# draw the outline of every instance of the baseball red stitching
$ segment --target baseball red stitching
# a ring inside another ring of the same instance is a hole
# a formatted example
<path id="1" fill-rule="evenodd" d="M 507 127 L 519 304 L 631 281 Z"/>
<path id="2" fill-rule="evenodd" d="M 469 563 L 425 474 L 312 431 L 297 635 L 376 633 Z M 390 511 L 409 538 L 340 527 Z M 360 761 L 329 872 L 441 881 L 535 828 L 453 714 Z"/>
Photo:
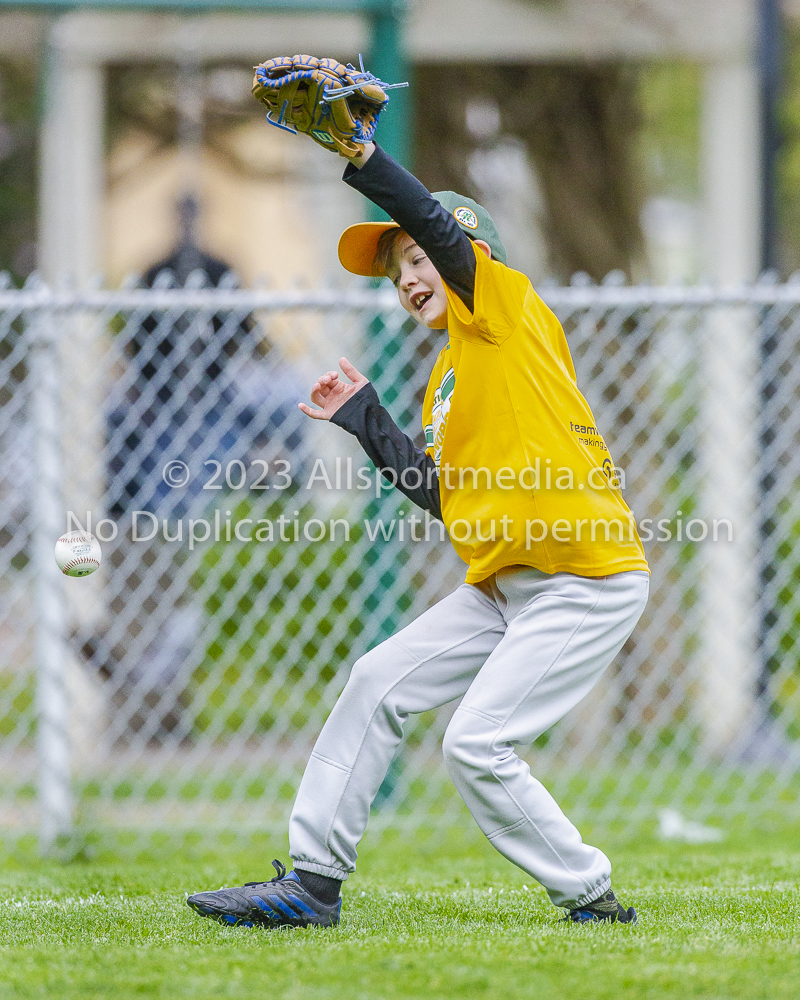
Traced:
<path id="1" fill-rule="evenodd" d="M 62 573 L 68 576 L 68 570 L 76 566 L 83 564 L 93 564 L 99 568 L 99 562 L 93 558 L 87 556 L 71 560 L 62 567 Z"/>

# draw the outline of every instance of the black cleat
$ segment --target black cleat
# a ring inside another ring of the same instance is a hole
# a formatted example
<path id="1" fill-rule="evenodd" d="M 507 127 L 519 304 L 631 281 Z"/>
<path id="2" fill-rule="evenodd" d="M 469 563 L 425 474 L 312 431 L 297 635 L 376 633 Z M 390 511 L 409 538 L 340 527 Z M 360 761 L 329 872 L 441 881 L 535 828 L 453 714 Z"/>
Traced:
<path id="1" fill-rule="evenodd" d="M 338 925 L 341 906 L 341 898 L 331 905 L 323 904 L 305 889 L 294 871 L 287 875 L 285 867 L 276 859 L 272 863 L 277 872 L 276 877 L 266 882 L 250 882 L 241 887 L 225 888 L 215 891 L 197 893 L 188 897 L 187 904 L 200 915 L 210 917 L 230 926 L 247 926 L 260 925 L 268 927 L 290 926 L 303 927 L 314 925 L 327 927 Z"/>
<path id="2" fill-rule="evenodd" d="M 613 891 L 609 889 L 603 896 L 578 908 L 572 908 L 561 922 L 593 923 L 603 922 L 610 923 L 637 923 L 637 914 L 633 907 L 626 909 L 619 903 Z"/>

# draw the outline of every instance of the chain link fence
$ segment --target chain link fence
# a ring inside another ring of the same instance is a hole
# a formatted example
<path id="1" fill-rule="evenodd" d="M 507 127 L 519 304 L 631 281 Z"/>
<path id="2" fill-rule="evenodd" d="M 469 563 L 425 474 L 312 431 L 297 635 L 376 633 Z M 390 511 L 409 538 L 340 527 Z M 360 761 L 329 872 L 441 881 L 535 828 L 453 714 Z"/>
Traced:
<path id="1" fill-rule="evenodd" d="M 381 483 L 355 443 L 341 429 L 303 417 L 296 405 L 315 378 L 345 355 L 370 376 L 396 421 L 419 439 L 421 401 L 442 336 L 416 326 L 399 310 L 393 291 L 372 289 L 277 292 L 202 287 L 202 278 L 176 289 L 165 273 L 151 289 L 55 291 L 31 281 L 24 289 L 0 288 L 0 588 L 0 823 L 6 845 L 37 836 L 42 847 L 95 840 L 123 849 L 162 834 L 169 839 L 283 829 L 309 750 L 355 659 L 461 583 L 464 571 L 439 526 Z M 578 822 L 648 824 L 666 807 L 716 822 L 776 823 L 797 815 L 800 718 L 800 554 L 800 493 L 800 286 L 762 285 L 730 291 L 579 286 L 542 290 L 566 329 L 583 390 L 620 470 L 625 496 L 639 523 L 653 574 L 650 605 L 634 636 L 590 697 L 528 752 L 531 766 Z M 415 717 L 375 804 L 370 831 L 471 828 L 440 761 L 440 742 L 450 711 Z M 52 558 L 57 535 L 79 526 L 97 533 L 105 554 L 100 571 L 84 579 L 64 579 Z"/>

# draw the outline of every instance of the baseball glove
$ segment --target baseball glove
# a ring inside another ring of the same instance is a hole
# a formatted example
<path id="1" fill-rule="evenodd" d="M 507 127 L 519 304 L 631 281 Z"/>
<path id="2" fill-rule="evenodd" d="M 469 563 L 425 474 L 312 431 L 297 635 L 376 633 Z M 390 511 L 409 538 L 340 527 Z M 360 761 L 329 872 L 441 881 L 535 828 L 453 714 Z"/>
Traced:
<path id="1" fill-rule="evenodd" d="M 358 154 L 374 136 L 380 114 L 388 102 L 387 90 L 409 84 L 385 84 L 364 69 L 362 60 L 360 70 L 332 59 L 301 55 L 276 57 L 256 66 L 252 94 L 267 107 L 267 119 L 271 124 L 296 134 L 302 132 L 327 149 L 345 156 Z"/>

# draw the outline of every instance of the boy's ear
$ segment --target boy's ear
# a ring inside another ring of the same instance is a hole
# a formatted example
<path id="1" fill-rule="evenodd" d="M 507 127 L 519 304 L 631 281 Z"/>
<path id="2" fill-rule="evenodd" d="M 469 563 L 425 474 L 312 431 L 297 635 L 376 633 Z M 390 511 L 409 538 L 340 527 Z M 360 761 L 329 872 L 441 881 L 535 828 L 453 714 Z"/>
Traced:
<path id="1" fill-rule="evenodd" d="M 491 248 L 487 242 L 483 240 L 474 240 L 475 245 L 479 247 L 491 260 L 492 257 Z"/>

